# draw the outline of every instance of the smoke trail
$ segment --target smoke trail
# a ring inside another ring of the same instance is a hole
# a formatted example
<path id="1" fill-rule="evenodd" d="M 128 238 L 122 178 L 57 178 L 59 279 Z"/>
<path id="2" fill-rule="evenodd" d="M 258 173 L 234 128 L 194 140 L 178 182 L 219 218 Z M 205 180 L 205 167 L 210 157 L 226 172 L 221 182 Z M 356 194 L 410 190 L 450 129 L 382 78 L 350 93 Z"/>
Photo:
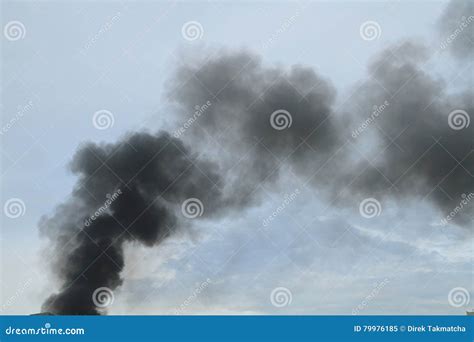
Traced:
<path id="1" fill-rule="evenodd" d="M 103 312 L 91 298 L 98 288 L 116 289 L 122 282 L 120 275 L 124 265 L 123 244 L 127 241 L 137 241 L 149 246 L 156 244 L 171 233 L 179 223 L 175 212 L 183 205 L 194 200 L 204 207 L 206 218 L 227 213 L 228 211 L 253 205 L 258 198 L 258 186 L 263 182 L 273 182 L 278 179 L 279 158 L 287 158 L 301 170 L 309 157 L 319 160 L 335 146 L 338 135 L 330 117 L 334 92 L 331 86 L 309 69 L 297 66 L 290 70 L 264 69 L 255 56 L 244 53 L 222 55 L 199 70 L 201 79 L 212 89 L 221 89 L 218 103 L 211 106 L 199 120 L 211 133 L 211 128 L 227 127 L 227 143 L 223 143 L 213 162 L 204 160 L 192 152 L 180 140 L 165 133 L 155 135 L 136 133 L 115 144 L 100 145 L 88 144 L 82 147 L 73 158 L 72 169 L 80 178 L 70 200 L 59 207 L 55 215 L 41 221 L 41 230 L 56 242 L 55 269 L 63 284 L 61 290 L 46 301 L 43 310 L 61 314 L 94 314 Z M 198 83 L 189 82 L 171 97 L 191 113 L 196 103 L 206 103 L 208 95 Z M 203 208 L 189 208 L 182 217 L 197 217 L 202 214 Z M 103 210 L 98 210 L 110 194 L 120 191 L 120 195 Z M 198 147 L 202 136 L 191 130 L 192 138 L 188 139 L 189 144 Z M 235 79 L 234 71 L 245 63 L 249 68 Z M 178 70 L 175 82 L 180 82 L 180 77 L 196 70 Z M 232 77 L 234 81 L 225 90 L 222 83 Z M 236 160 L 236 154 L 245 156 Z"/>
<path id="2" fill-rule="evenodd" d="M 43 310 L 59 314 L 96 314 L 100 312 L 92 300 L 93 292 L 100 287 L 114 289 L 122 283 L 120 273 L 124 266 L 123 245 L 126 241 L 137 241 L 149 246 L 157 244 L 175 230 L 177 218 L 176 208 L 189 197 L 198 197 L 206 208 L 206 215 L 212 215 L 219 208 L 221 193 L 219 189 L 220 178 L 216 173 L 217 166 L 194 155 L 178 140 L 163 132 L 155 136 L 145 133 L 136 133 L 115 144 L 97 145 L 88 143 L 78 151 L 72 162 L 72 170 L 80 176 L 69 202 L 58 207 L 57 211 L 52 217 L 43 219 L 40 225 L 42 232 L 55 240 L 55 269 L 63 284 L 60 293 L 51 296 L 44 304 Z M 109 206 L 104 210 L 100 210 L 108 199 Z M 91 216 L 98 211 L 99 215 Z"/>
<path id="3" fill-rule="evenodd" d="M 196 103 L 204 103 L 209 97 L 214 104 L 181 137 L 186 141 L 190 141 L 207 150 L 216 151 L 223 169 L 235 176 L 237 186 L 233 186 L 233 194 L 238 197 L 245 197 L 245 193 L 253 191 L 257 183 L 276 181 L 283 165 L 288 164 L 298 173 L 308 175 L 314 172 L 314 166 L 325 162 L 342 144 L 339 124 L 332 110 L 336 93 L 332 85 L 308 67 L 296 65 L 288 69 L 277 67 L 263 67 L 260 57 L 248 52 L 243 51 L 236 53 L 224 52 L 214 58 L 203 63 L 193 61 L 177 70 L 176 75 L 169 83 L 168 99 L 178 107 L 178 122 L 183 121 Z M 319 178 L 331 176 L 320 173 Z M 190 79 L 190 75 L 196 76 Z"/>
<path id="4" fill-rule="evenodd" d="M 263 181 L 276 180 L 282 161 L 305 179 L 313 175 L 309 183 L 332 203 L 346 205 L 361 198 L 374 197 L 417 198 L 434 202 L 444 215 L 450 212 L 463 196 L 474 191 L 473 173 L 474 169 L 473 140 L 474 126 L 461 122 L 459 129 L 453 129 L 453 111 L 461 110 L 467 121 L 473 108 L 469 91 L 455 96 L 448 95 L 443 81 L 435 79 L 422 68 L 432 52 L 416 43 L 404 42 L 380 53 L 369 66 L 370 78 L 366 79 L 342 109 L 343 113 L 333 113 L 334 89 L 310 69 L 299 66 L 287 70 L 263 68 L 259 58 L 249 53 L 223 54 L 199 66 L 180 68 L 171 86 L 169 97 L 185 113 L 191 109 L 194 103 L 202 103 L 206 98 L 217 96 L 218 102 L 204 114 L 183 138 L 198 142 L 210 135 L 210 145 L 218 144 L 224 155 L 239 156 L 245 154 L 248 163 L 237 166 L 238 178 L 239 190 L 250 188 Z M 373 107 L 385 103 L 384 109 L 374 119 L 369 133 L 353 139 L 350 130 L 373 112 Z M 280 113 L 289 117 L 282 129 L 272 127 L 272 114 Z M 469 223 L 472 211 L 465 210 L 454 219 L 459 224 Z M 175 92 L 175 83 L 186 85 Z M 197 77 L 186 81 L 190 74 Z M 338 196 L 345 191 L 351 195 Z"/>
<path id="5" fill-rule="evenodd" d="M 468 121 L 473 112 L 472 89 L 456 95 L 449 95 L 443 82 L 434 78 L 423 67 L 431 52 L 413 43 L 403 43 L 380 54 L 369 67 L 369 76 L 339 112 L 334 111 L 335 91 L 331 84 L 309 68 L 297 65 L 289 69 L 278 67 L 264 67 L 259 57 L 248 52 L 222 53 L 200 65 L 192 63 L 178 69 L 168 85 L 167 98 L 177 106 L 177 123 L 182 124 L 199 104 L 210 103 L 181 135 L 183 141 L 166 133 L 134 133 L 114 144 L 85 144 L 74 156 L 71 167 L 79 179 L 69 200 L 58 207 L 55 213 L 40 222 L 41 231 L 53 241 L 54 269 L 62 284 L 61 289 L 46 300 L 43 310 L 59 314 L 99 314 L 105 311 L 93 297 L 99 288 L 116 289 L 123 281 L 120 274 L 124 267 L 123 244 L 133 240 L 151 246 L 158 244 L 189 219 L 195 217 L 214 218 L 258 204 L 260 184 L 276 182 L 285 167 L 306 180 L 318 193 L 337 204 L 351 203 L 360 197 L 420 198 L 432 201 L 444 213 L 450 212 L 462 195 L 474 192 L 473 172 L 474 168 L 473 140 L 474 125 L 453 119 L 454 115 L 466 113 Z M 352 126 L 364 121 L 375 105 L 388 103 L 370 122 L 374 129 L 367 134 L 351 136 Z M 456 222 L 469 227 L 473 210 L 471 206 L 455 217 Z M 199 207 L 183 214 L 180 207 L 194 200 Z M 196 153 L 204 150 L 208 158 Z M 339 196 L 345 189 L 350 195 Z"/>
<path id="6" fill-rule="evenodd" d="M 474 126 L 467 123 L 474 110 L 472 99 L 472 89 L 456 95 L 448 95 L 444 82 L 433 78 L 423 67 L 427 61 L 431 52 L 416 44 L 405 42 L 380 54 L 370 66 L 369 71 L 371 76 L 355 95 L 355 100 L 362 111 L 353 117 L 354 122 L 360 122 L 371 113 L 374 105 L 386 102 L 387 106 L 377 117 L 372 124 L 372 140 L 367 139 L 372 147 L 369 152 L 360 155 L 360 160 L 354 171 L 359 176 L 351 185 L 352 190 L 363 195 L 393 196 L 402 199 L 408 196 L 433 201 L 447 215 L 463 196 L 474 191 L 474 156 L 473 152 Z M 464 211 L 455 218 L 458 223 L 467 224 L 472 218 L 472 209 Z M 453 112 L 456 116 L 456 111 L 460 113 L 459 126 L 455 127 Z M 351 174 L 344 178 L 353 179 Z"/>

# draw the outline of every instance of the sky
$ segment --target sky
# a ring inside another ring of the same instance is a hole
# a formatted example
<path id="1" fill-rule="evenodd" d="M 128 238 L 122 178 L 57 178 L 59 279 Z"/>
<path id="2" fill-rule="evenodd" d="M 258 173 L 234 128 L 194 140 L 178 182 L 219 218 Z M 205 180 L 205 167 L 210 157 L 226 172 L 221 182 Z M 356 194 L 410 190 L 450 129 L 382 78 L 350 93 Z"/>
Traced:
<path id="1" fill-rule="evenodd" d="M 260 56 L 264 65 L 287 67 L 297 64 L 312 68 L 337 89 L 334 107 L 341 112 L 353 110 L 348 102 L 360 82 L 367 77 L 368 65 L 379 52 L 407 38 L 423 41 L 428 46 L 439 46 L 440 38 L 436 32 L 437 21 L 448 3 L 431 1 L 363 2 L 225 2 L 77 1 L 66 4 L 58 1 L 3 1 L 1 18 L 2 30 L 12 21 L 22 22 L 24 37 L 16 41 L 3 32 L 1 43 L 2 180 L 1 185 L 2 207 L 10 198 L 21 199 L 23 205 L 20 217 L 1 216 L 1 294 L 2 314 L 27 314 L 40 311 L 41 304 L 60 284 L 52 270 L 48 240 L 38 232 L 38 224 L 43 215 L 50 215 L 71 193 L 77 178 L 71 171 L 69 165 L 77 148 L 86 142 L 113 142 L 132 131 L 172 130 L 184 123 L 166 94 L 173 71 L 194 59 L 205 60 L 226 51 L 247 50 Z M 224 217 L 198 220 L 182 227 L 157 247 L 145 247 L 136 242 L 126 243 L 125 251 L 124 283 L 113 291 L 114 301 L 106 310 L 110 314 L 462 314 L 470 305 L 456 306 L 450 302 L 450 291 L 460 287 L 472 295 L 472 230 L 452 223 L 448 227 L 437 224 L 443 216 L 430 201 L 388 199 L 383 202 L 378 216 L 370 219 L 361 215 L 358 204 L 341 207 L 330 206 L 314 187 L 304 187 L 299 178 L 287 171 L 276 184 L 262 184 L 258 204 Z M 449 93 L 473 83 L 467 71 L 444 50 L 423 67 L 444 81 Z M 94 123 L 94 114 L 102 110 L 112 113 L 113 125 L 101 130 Z M 370 20 L 379 25 L 376 39 L 365 39 L 359 28 Z M 183 26 L 191 20 L 200 23 L 200 38 L 194 39 L 183 32 Z M 264 220 L 284 205 L 269 225 Z M 280 306 L 275 292 L 281 292 L 283 302 Z M 284 195 L 292 195 L 292 200 L 286 203 Z M 364 153 L 371 148 L 362 146 Z"/>

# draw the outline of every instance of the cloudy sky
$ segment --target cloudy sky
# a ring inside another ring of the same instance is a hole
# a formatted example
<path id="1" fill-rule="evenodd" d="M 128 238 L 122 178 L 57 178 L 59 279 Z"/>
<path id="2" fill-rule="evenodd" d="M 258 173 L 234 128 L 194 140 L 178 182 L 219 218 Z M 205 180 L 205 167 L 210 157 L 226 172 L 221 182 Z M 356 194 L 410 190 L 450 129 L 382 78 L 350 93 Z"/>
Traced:
<path id="1" fill-rule="evenodd" d="M 414 64 L 422 75 L 402 77 L 405 99 L 411 94 L 423 100 L 424 115 L 446 115 L 442 124 L 448 128 L 448 113 L 460 109 L 472 117 L 472 62 L 464 56 L 472 56 L 472 12 L 461 15 L 442 1 L 347 2 L 150 2 L 85 1 L 68 4 L 51 1 L 2 2 L 2 72 L 1 83 L 2 141 L 1 294 L 2 314 L 27 314 L 40 311 L 45 299 L 64 285 L 55 268 L 58 248 L 39 227 L 69 198 L 78 178 L 69 167 L 76 150 L 86 142 L 116 142 L 130 132 L 167 130 L 173 133 L 187 122 L 196 105 L 212 104 L 178 137 L 207 159 L 219 159 L 218 166 L 240 165 L 235 173 L 253 169 L 244 165 L 263 159 L 248 157 L 250 139 L 261 137 L 252 129 L 235 139 L 230 118 L 240 121 L 245 115 L 233 101 L 236 92 L 213 92 L 212 83 L 216 79 L 231 90 L 235 81 L 251 87 L 253 78 L 258 81 L 284 69 L 291 84 L 291 65 L 313 70 L 317 84 L 305 84 L 306 78 L 295 76 L 294 88 L 301 97 L 314 92 L 333 114 L 337 128 L 337 143 L 320 158 L 303 157 L 304 162 L 285 163 L 289 157 L 284 148 L 269 150 L 280 153 L 278 177 L 270 182 L 251 173 L 249 181 L 257 195 L 228 211 L 216 213 L 205 204 L 199 219 L 179 218 L 172 235 L 152 247 L 133 240 L 124 243 L 123 283 L 113 289 L 113 302 L 106 308 L 109 314 L 461 314 L 472 306 L 468 296 L 473 293 L 472 231 L 473 154 L 472 124 L 460 131 L 448 148 L 462 174 L 448 184 L 460 192 L 446 194 L 452 201 L 440 200 L 444 188 L 430 185 L 429 171 L 420 170 L 428 186 L 401 182 L 399 196 L 369 186 L 373 194 L 333 172 L 363 159 L 391 181 L 399 181 L 394 164 L 400 165 L 402 176 L 414 167 L 404 157 L 412 149 L 411 140 L 399 138 L 397 109 L 413 100 L 399 100 L 391 76 L 405 70 L 396 63 Z M 258 61 L 254 69 L 235 75 L 217 67 L 221 63 L 235 64 L 232 56 L 241 54 Z M 465 198 L 467 202 L 454 219 L 443 225 L 443 218 Z M 360 205 L 365 199 L 375 199 L 375 216 Z M 464 20 L 466 27 L 451 43 L 446 40 Z M 330 130 L 326 139 L 307 147 L 318 149 L 336 136 Z M 325 169 L 340 151 L 344 163 Z M 389 164 L 377 164 L 377 156 L 390 154 Z M 105 113 L 105 123 L 96 122 L 97 114 Z M 458 155 L 449 147 L 464 144 Z M 298 127 L 298 115 L 292 115 L 293 127 Z M 445 147 L 439 139 L 434 153 Z M 426 151 L 415 149 L 417 160 Z M 431 170 L 441 166 L 422 162 Z M 202 84 L 212 95 L 197 90 Z M 8 206 L 16 201 L 18 213 Z M 324 180 L 314 181 L 320 170 Z M 373 116 L 373 105 L 381 112 Z M 411 187 L 424 190 L 412 194 Z"/>

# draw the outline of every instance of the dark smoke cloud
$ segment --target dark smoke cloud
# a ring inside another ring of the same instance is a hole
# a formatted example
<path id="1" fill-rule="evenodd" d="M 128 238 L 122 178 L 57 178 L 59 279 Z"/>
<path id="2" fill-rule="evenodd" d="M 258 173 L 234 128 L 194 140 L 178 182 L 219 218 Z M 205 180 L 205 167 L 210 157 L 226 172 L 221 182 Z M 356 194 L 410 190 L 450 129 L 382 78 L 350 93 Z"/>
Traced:
<path id="1" fill-rule="evenodd" d="M 470 120 L 474 107 L 472 101 L 472 90 L 456 96 L 449 96 L 443 81 L 434 78 L 422 68 L 428 60 L 430 51 L 414 43 L 405 42 L 382 53 L 370 66 L 368 72 L 372 76 L 357 93 L 356 97 L 358 105 L 362 109 L 359 115 L 354 117 L 354 125 L 363 121 L 373 112 L 373 105 L 388 104 L 373 121 L 369 129 L 376 133 L 376 137 L 370 143 L 376 151 L 362 156 L 355 170 L 355 175 L 360 175 L 351 185 L 352 189 L 365 195 L 384 196 L 392 196 L 403 199 L 409 196 L 433 201 L 445 215 L 449 214 L 464 197 L 474 192 L 474 126 L 464 121 L 460 129 L 453 129 L 450 125 L 456 126 L 454 116 L 458 116 L 457 120 Z M 469 206 L 454 218 L 459 223 L 466 224 L 472 221 L 473 206 Z M 463 113 L 449 117 L 449 113 L 462 109 Z"/>
<path id="2" fill-rule="evenodd" d="M 474 3 L 470 0 L 453 0 L 448 5 L 438 21 L 438 28 L 442 42 L 440 45 L 443 49 L 447 48 L 455 58 L 462 60 L 468 60 L 474 56 Z"/>
<path id="3" fill-rule="evenodd" d="M 263 66 L 260 57 L 248 52 L 229 53 L 225 51 L 216 57 L 203 63 L 195 62 L 178 69 L 176 76 L 169 84 L 168 99 L 178 105 L 180 116 L 178 122 L 185 121 L 195 106 L 210 100 L 213 103 L 183 135 L 183 140 L 200 141 L 209 137 L 208 142 L 213 148 L 218 150 L 220 160 L 238 175 L 232 193 L 239 196 L 241 192 L 251 191 L 263 181 L 273 181 L 278 178 L 281 163 L 284 161 L 303 174 L 314 172 L 313 166 L 326 160 L 341 145 L 339 127 L 332 109 L 336 93 L 332 85 L 308 67 L 296 65 L 288 69 Z M 273 114 L 280 110 L 285 110 L 288 114 Z M 232 159 L 226 162 L 227 155 Z"/>
<path id="4" fill-rule="evenodd" d="M 40 225 L 42 232 L 56 240 L 55 269 L 64 285 L 58 294 L 52 296 L 45 302 L 43 310 L 59 314 L 95 314 L 100 313 L 92 300 L 93 291 L 100 287 L 117 288 L 122 282 L 120 275 L 124 265 L 123 252 L 123 244 L 127 241 L 136 241 L 149 246 L 155 245 L 175 230 L 177 218 L 176 209 L 188 198 L 200 198 L 209 217 L 221 206 L 219 184 L 221 180 L 217 172 L 217 166 L 192 154 L 182 142 L 165 133 L 154 135 L 143 133 L 135 133 L 115 144 L 98 145 L 90 143 L 80 148 L 72 162 L 72 170 L 80 177 L 69 203 L 60 206 L 52 217 L 43 219 Z M 109 205 L 97 217 L 91 218 L 108 201 Z"/>
<path id="5" fill-rule="evenodd" d="M 285 167 L 333 205 L 351 204 L 364 197 L 431 200 L 445 216 L 462 200 L 461 195 L 474 192 L 473 123 L 459 130 L 449 127 L 449 113 L 460 109 L 473 116 L 472 89 L 457 95 L 448 95 L 443 81 L 437 79 L 423 68 L 431 52 L 416 44 L 407 42 L 382 52 L 369 67 L 370 78 L 361 81 L 356 92 L 335 111 L 336 92 L 332 85 L 310 68 L 299 65 L 288 68 L 264 66 L 258 56 L 248 52 L 223 52 L 205 61 L 192 61 L 177 69 L 168 86 L 167 99 L 177 107 L 176 126 L 188 125 L 173 136 L 167 133 L 134 133 L 114 144 L 84 144 L 73 158 L 72 170 L 80 177 L 70 199 L 51 216 L 41 221 L 41 231 L 53 241 L 54 269 L 63 285 L 58 292 L 46 300 L 43 310 L 59 314 L 96 314 L 104 312 L 92 301 L 93 292 L 102 286 L 115 290 L 123 281 L 120 274 L 124 266 L 123 245 L 128 242 L 138 242 L 148 246 L 156 245 L 186 222 L 180 212 L 181 205 L 186 199 L 197 198 L 203 203 L 206 219 L 234 213 L 258 203 L 260 184 L 276 184 Z M 374 105 L 389 104 L 374 118 L 366 130 L 354 138 L 351 131 L 372 113 Z M 455 217 L 456 222 L 471 227 L 472 204 Z M 189 121 L 197 107 L 200 114 Z M 111 198 L 106 209 L 96 213 Z M 274 120 L 272 114 L 285 113 Z"/>
<path id="6" fill-rule="evenodd" d="M 180 105 L 183 121 L 194 106 L 210 98 L 217 103 L 209 108 L 183 136 L 194 142 L 210 134 L 212 144 L 217 142 L 223 155 L 239 156 L 243 154 L 248 162 L 237 167 L 239 175 L 234 194 L 243 189 L 252 189 L 263 180 L 276 180 L 281 160 L 305 180 L 314 175 L 310 182 L 319 193 L 335 204 L 347 205 L 366 197 L 397 197 L 401 199 L 409 197 L 433 201 L 445 215 L 449 214 L 464 197 L 474 191 L 473 173 L 474 169 L 473 141 L 474 124 L 457 131 L 450 126 L 449 113 L 455 110 L 464 110 L 468 115 L 473 112 L 468 93 L 457 96 L 447 96 L 445 83 L 422 69 L 432 52 L 414 42 L 404 42 L 379 54 L 370 65 L 368 71 L 370 78 L 362 81 L 355 93 L 340 110 L 346 114 L 333 113 L 334 91 L 330 84 L 308 68 L 296 66 L 289 70 L 263 67 L 259 58 L 249 53 L 223 54 L 204 63 L 180 68 L 171 86 L 170 99 Z M 385 103 L 385 107 L 358 139 L 353 140 L 346 125 L 349 121 L 351 129 L 366 120 L 375 107 Z M 277 109 L 286 109 L 292 116 L 292 126 L 283 130 L 275 130 L 271 124 L 271 114 Z M 456 222 L 463 224 L 469 223 L 472 211 L 467 209 L 455 217 Z M 370 135 L 369 147 L 363 146 L 364 134 Z"/>
<path id="7" fill-rule="evenodd" d="M 203 202 L 207 217 L 219 215 L 254 204 L 259 195 L 258 186 L 263 182 L 273 182 L 278 178 L 280 159 L 288 157 L 291 164 L 301 169 L 311 160 L 312 165 L 329 153 L 336 145 L 339 135 L 330 117 L 334 91 L 328 83 L 317 76 L 312 69 L 296 66 L 289 70 L 263 68 L 258 57 L 246 53 L 224 54 L 198 69 L 179 69 L 173 82 L 178 83 L 191 74 L 198 76 L 170 96 L 181 105 L 186 113 L 192 112 L 197 104 L 207 103 L 211 93 L 219 93 L 217 98 L 211 97 L 212 104 L 199 120 L 199 125 L 206 128 L 208 134 L 224 133 L 225 139 L 214 162 L 209 162 L 191 152 L 180 140 L 165 133 L 155 135 L 136 133 L 115 144 L 85 144 L 73 158 L 72 169 L 80 177 L 69 203 L 60 206 L 54 216 L 41 221 L 41 230 L 56 242 L 55 269 L 64 285 L 58 294 L 53 295 L 45 302 L 43 310 L 59 314 L 96 314 L 101 313 L 92 300 L 94 291 L 102 286 L 114 290 L 123 283 L 120 274 L 124 267 L 123 244 L 127 241 L 137 241 L 151 247 L 173 232 L 178 223 L 177 209 L 187 198 L 197 198 Z M 290 112 L 293 122 L 286 130 L 276 130 L 270 123 L 271 113 L 282 108 Z M 89 218 L 102 206 L 109 196 L 117 191 L 121 193 L 94 221 Z M 193 138 L 187 140 L 196 150 L 203 133 L 195 132 L 194 127 L 188 132 Z"/>

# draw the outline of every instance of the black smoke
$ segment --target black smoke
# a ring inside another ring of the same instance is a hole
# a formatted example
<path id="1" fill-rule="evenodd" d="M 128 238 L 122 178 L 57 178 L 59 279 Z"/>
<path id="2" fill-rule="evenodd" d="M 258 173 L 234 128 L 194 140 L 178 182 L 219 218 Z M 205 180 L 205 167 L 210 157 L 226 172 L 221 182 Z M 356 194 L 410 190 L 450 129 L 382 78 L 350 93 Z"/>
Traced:
<path id="1" fill-rule="evenodd" d="M 208 215 L 212 215 L 221 205 L 220 177 L 217 173 L 218 167 L 194 154 L 177 139 L 166 133 L 154 135 L 146 133 L 135 133 L 115 144 L 86 144 L 79 149 L 72 162 L 72 170 L 80 177 L 68 203 L 60 206 L 52 217 L 43 220 L 40 225 L 43 232 L 55 240 L 55 270 L 63 284 L 59 293 L 51 296 L 45 303 L 43 310 L 57 314 L 96 314 L 101 313 L 92 300 L 94 291 L 102 286 L 113 290 L 123 283 L 120 274 L 124 266 L 123 245 L 126 241 L 135 241 L 151 246 L 159 243 L 176 229 L 176 207 L 189 198 L 199 198 Z"/>
<path id="2" fill-rule="evenodd" d="M 212 104 L 182 136 L 183 140 L 192 142 L 207 150 L 215 151 L 225 172 L 229 173 L 226 178 L 235 180 L 230 185 L 234 198 L 244 198 L 260 184 L 277 180 L 283 165 L 289 165 L 297 173 L 301 173 L 308 176 L 312 174 L 316 165 L 322 164 L 342 145 L 340 125 L 333 110 L 336 92 L 330 82 L 319 75 L 312 68 L 299 65 L 288 68 L 264 66 L 260 56 L 244 51 L 234 53 L 224 52 L 204 63 L 192 62 L 178 69 L 174 78 L 170 81 L 168 97 L 169 101 L 177 105 L 178 122 L 186 121 L 196 104 L 202 104 L 209 100 Z"/>
<path id="3" fill-rule="evenodd" d="M 105 311 L 92 300 L 95 291 L 102 286 L 114 290 L 122 284 L 121 272 L 124 266 L 123 245 L 131 241 L 150 246 L 157 245 L 186 222 L 180 208 L 187 199 L 196 198 L 202 201 L 205 219 L 241 212 L 246 207 L 258 205 L 261 184 L 275 184 L 283 173 L 290 174 L 335 205 L 355 205 L 363 197 L 425 200 L 439 207 L 440 217 L 446 215 L 467 195 L 474 192 L 473 123 L 457 130 L 450 127 L 449 114 L 460 109 L 469 115 L 474 112 L 472 88 L 467 83 L 465 92 L 449 94 L 446 83 L 429 70 L 428 64 L 433 52 L 417 43 L 404 42 L 380 53 L 369 66 L 367 79 L 361 80 L 350 97 L 336 102 L 336 91 L 329 81 L 308 67 L 297 65 L 290 68 L 265 66 L 259 56 L 245 51 L 221 53 L 203 63 L 194 61 L 178 68 L 168 84 L 167 99 L 175 105 L 177 127 L 189 122 L 186 128 L 170 133 L 132 133 L 114 144 L 86 144 L 80 147 L 71 164 L 72 171 L 79 177 L 70 199 L 40 223 L 41 231 L 53 241 L 54 269 L 62 284 L 61 289 L 46 300 L 43 310 L 58 314 L 99 314 Z M 355 138 L 352 130 L 373 114 L 373 107 L 389 103 Z M 472 228 L 472 204 L 456 216 L 455 223 Z"/>
<path id="4" fill-rule="evenodd" d="M 79 149 L 72 161 L 72 171 L 80 177 L 69 201 L 60 206 L 52 217 L 43 219 L 40 225 L 43 233 L 55 241 L 54 255 L 55 263 L 54 268 L 63 285 L 59 293 L 48 298 L 42 310 L 58 314 L 98 314 L 104 311 L 92 300 L 97 289 L 104 287 L 113 290 L 122 284 L 121 272 L 124 266 L 123 245 L 129 241 L 136 241 L 148 246 L 156 245 L 184 223 L 180 207 L 188 198 L 197 198 L 202 202 L 206 218 L 221 215 L 253 205 L 259 198 L 259 187 L 263 182 L 276 182 L 284 158 L 299 169 L 320 160 L 336 146 L 339 135 L 331 117 L 331 105 L 335 96 L 333 88 L 311 69 L 297 66 L 289 70 L 264 68 L 257 56 L 243 53 L 222 55 L 200 68 L 198 77 L 213 90 L 222 89 L 218 97 L 209 97 L 197 83 L 189 82 L 169 96 L 184 108 L 183 120 L 194 111 L 196 105 L 210 103 L 195 126 L 184 132 L 187 144 L 167 133 L 134 133 L 114 144 L 86 144 Z M 200 125 L 207 127 L 209 133 L 217 137 L 218 130 L 222 127 L 226 142 L 217 143 L 219 148 L 210 161 L 195 151 L 208 151 L 199 144 L 204 136 L 194 129 Z M 286 130 L 276 130 L 270 123 L 271 114 L 280 109 L 290 110 L 294 121 Z M 174 82 L 179 83 L 181 77 L 196 72 L 192 70 L 178 70 Z M 245 64 L 250 67 L 236 78 L 234 72 Z M 234 81 L 224 88 L 222 83 L 234 77 Z M 105 210 L 101 209 L 110 200 Z"/>

